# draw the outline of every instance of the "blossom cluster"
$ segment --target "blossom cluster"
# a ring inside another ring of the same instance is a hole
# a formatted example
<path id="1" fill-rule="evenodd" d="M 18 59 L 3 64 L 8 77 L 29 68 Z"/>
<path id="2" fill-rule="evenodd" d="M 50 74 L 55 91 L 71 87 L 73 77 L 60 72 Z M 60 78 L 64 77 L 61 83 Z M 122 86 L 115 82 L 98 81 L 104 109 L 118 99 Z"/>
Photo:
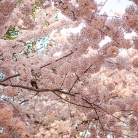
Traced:
<path id="1" fill-rule="evenodd" d="M 74 137 L 81 132 L 88 130 L 90 133 L 90 137 L 94 138 L 98 137 L 103 138 L 110 134 L 114 137 L 118 137 L 129 136 L 138 137 L 138 95 L 137 91 L 138 75 L 138 25 L 137 4 L 134 0 L 135 6 L 130 6 L 125 10 L 125 14 L 121 16 L 108 17 L 108 14 L 100 14 L 101 7 L 93 0 L 33 0 L 31 1 L 27 0 L 18 1 L 4 0 L 0 2 L 0 51 L 0 126 L 2 131 L 0 137 L 10 138 L 10 136 L 23 138 L 28 137 L 53 137 L 55 138 L 60 136 L 65 138 Z M 135 31 L 136 37 L 125 39 L 125 33 L 131 33 Z M 47 36 L 47 43 L 41 37 Z M 106 43 L 101 43 L 107 39 L 111 40 Z M 80 29 L 77 33 L 76 28 Z"/>

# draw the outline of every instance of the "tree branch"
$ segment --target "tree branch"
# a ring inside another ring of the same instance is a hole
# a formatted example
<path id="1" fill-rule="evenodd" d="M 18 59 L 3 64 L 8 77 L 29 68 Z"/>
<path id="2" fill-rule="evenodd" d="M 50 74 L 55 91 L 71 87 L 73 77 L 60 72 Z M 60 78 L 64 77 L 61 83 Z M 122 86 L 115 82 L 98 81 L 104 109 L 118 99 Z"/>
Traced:
<path id="1" fill-rule="evenodd" d="M 1 82 L 3 82 L 10 79 L 21 75 L 19 74 L 15 74 L 13 75 L 8 77 L 0 81 Z"/>
<path id="2" fill-rule="evenodd" d="M 68 54 L 54 61 L 56 62 L 62 59 L 71 55 L 72 54 L 74 53 L 72 52 Z M 48 63 L 48 64 L 41 66 L 40 69 L 41 69 L 47 66 L 52 64 L 53 63 Z"/>
<path id="3" fill-rule="evenodd" d="M 25 86 L 21 85 L 7 84 L 7 83 L 0 82 L 0 85 L 4 86 L 8 86 L 21 88 L 34 91 L 38 93 L 42 92 L 46 92 L 50 91 L 48 92 L 53 91 L 51 92 L 55 91 L 59 92 L 59 93 L 68 95 L 73 96 L 75 95 L 73 94 L 71 94 L 66 92 L 61 89 L 52 89 L 54 90 L 46 89 L 36 89 L 32 87 Z"/>
<path id="4" fill-rule="evenodd" d="M 86 100 L 87 99 L 82 98 L 85 102 L 89 104 L 94 110 L 97 116 L 97 118 L 101 126 L 103 131 L 104 131 L 104 128 L 101 121 L 97 111 L 97 108 L 91 103 Z"/>
<path id="5" fill-rule="evenodd" d="M 90 104 L 93 108 L 97 109 L 98 108 L 102 110 L 106 113 L 110 115 L 115 118 L 121 122 L 125 123 L 125 124 L 127 123 L 121 120 L 117 117 L 107 111 L 98 105 L 97 104 L 93 104 L 87 101 L 89 100 L 82 98 L 86 103 Z"/>
<path id="6" fill-rule="evenodd" d="M 98 13 L 99 13 L 106 3 L 108 1 L 106 0 L 101 7 L 97 12 Z"/>
<path id="7" fill-rule="evenodd" d="M 108 33 L 106 33 L 103 31 L 99 29 L 98 30 L 105 34 L 109 36 Z M 113 40 L 118 44 L 119 44 L 118 40 L 117 42 L 113 37 L 112 40 Z"/>
<path id="8" fill-rule="evenodd" d="M 63 98 L 54 91 L 53 92 L 53 93 L 63 100 L 67 102 L 68 103 L 81 107 L 88 108 L 92 108 L 88 106 L 87 106 L 74 103 L 68 100 Z"/>

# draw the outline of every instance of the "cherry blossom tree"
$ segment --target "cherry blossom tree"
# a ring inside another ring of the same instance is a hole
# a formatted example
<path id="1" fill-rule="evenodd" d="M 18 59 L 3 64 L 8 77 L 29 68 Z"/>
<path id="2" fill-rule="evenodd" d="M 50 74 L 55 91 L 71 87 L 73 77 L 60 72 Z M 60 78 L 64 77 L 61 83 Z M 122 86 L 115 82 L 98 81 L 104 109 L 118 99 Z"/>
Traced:
<path id="1" fill-rule="evenodd" d="M 126 136 L 135 138 L 138 137 L 138 50 L 138 4 L 137 0 L 133 0 L 133 4 L 126 8 L 125 14 L 118 16 L 110 16 L 106 13 L 99 13 L 108 0 L 105 1 L 102 5 L 93 0 L 1 0 L 0 3 L 0 138 L 60 138 L 69 138 L 80 137 L 80 132 L 90 132 L 90 138 L 105 138 L 108 134 L 117 138 Z M 134 32 L 137 34 L 133 37 L 126 40 L 125 34 Z M 109 37 L 110 41 L 102 45 L 99 43 Z"/>

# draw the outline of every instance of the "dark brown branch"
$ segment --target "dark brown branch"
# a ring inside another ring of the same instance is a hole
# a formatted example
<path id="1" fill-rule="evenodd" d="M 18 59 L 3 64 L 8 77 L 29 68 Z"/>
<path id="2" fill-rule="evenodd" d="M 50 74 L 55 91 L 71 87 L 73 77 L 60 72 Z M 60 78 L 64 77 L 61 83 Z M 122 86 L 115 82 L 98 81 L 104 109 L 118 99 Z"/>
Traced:
<path id="1" fill-rule="evenodd" d="M 86 100 L 87 99 L 82 98 L 85 102 L 89 104 L 94 110 L 97 116 L 97 118 L 101 126 L 103 131 L 104 131 L 104 128 L 101 121 L 97 111 L 97 108 L 91 103 Z"/>
<path id="2" fill-rule="evenodd" d="M 69 91 L 69 93 L 70 93 L 72 89 L 79 79 L 80 82 L 79 76 L 75 73 L 76 77 L 77 77 Z"/>
<path id="3" fill-rule="evenodd" d="M 70 55 L 74 53 L 72 52 L 56 60 L 56 62 L 64 58 L 69 56 Z"/>
<path id="4" fill-rule="evenodd" d="M 74 82 L 72 86 L 69 91 L 69 94 L 78 80 L 78 77 Z"/>
<path id="5" fill-rule="evenodd" d="M 110 115 L 120 121 L 126 124 L 125 122 L 121 120 L 117 117 L 107 111 L 98 105 L 95 104 L 91 105 L 95 108 L 97 109 L 98 108 L 104 111 L 106 113 Z M 87 100 L 83 98 L 83 100 L 89 104 L 91 104 L 91 103 L 87 101 Z M 96 108 L 96 107 L 97 107 L 97 108 Z"/>
<path id="6" fill-rule="evenodd" d="M 16 74 L 11 76 L 10 76 L 0 81 L 1 82 L 3 82 L 10 79 L 15 77 L 20 76 L 20 74 Z"/>
<path id="7" fill-rule="evenodd" d="M 97 118 L 101 126 L 103 131 L 104 131 L 104 128 L 101 121 L 96 108 L 94 106 L 94 110 L 97 116 Z"/>
<path id="8" fill-rule="evenodd" d="M 19 103 L 20 105 L 30 100 L 27 99 L 25 100 L 24 100 Z"/>
<path id="9" fill-rule="evenodd" d="M 92 64 L 83 72 L 86 73 L 87 73 L 87 72 L 91 67 L 93 64 Z"/>
<path id="10" fill-rule="evenodd" d="M 81 107 L 87 108 L 91 108 L 91 107 L 78 104 L 72 102 L 68 100 L 63 98 L 54 91 L 51 91 L 60 98 L 68 103 Z"/>
<path id="11" fill-rule="evenodd" d="M 38 93 L 42 92 L 46 92 L 50 91 L 48 92 L 53 91 L 57 91 L 59 93 L 68 95 L 73 96 L 75 95 L 73 94 L 71 94 L 66 92 L 61 89 L 52 89 L 54 90 L 46 89 L 36 89 L 32 87 L 25 86 L 21 85 L 7 84 L 7 83 L 0 82 L 0 85 L 4 86 L 8 86 L 21 88 L 34 91 Z"/>
<path id="12" fill-rule="evenodd" d="M 69 56 L 74 53 L 72 52 L 68 54 L 54 61 L 56 62 L 60 60 Z M 40 69 L 41 69 L 47 66 L 52 64 L 53 63 L 48 63 L 48 64 L 41 66 Z"/>
<path id="13" fill-rule="evenodd" d="M 125 122 L 121 120 L 117 117 L 105 110 L 101 107 L 100 106 L 93 104 L 98 108 L 99 108 L 108 114 L 120 121 L 126 124 Z"/>

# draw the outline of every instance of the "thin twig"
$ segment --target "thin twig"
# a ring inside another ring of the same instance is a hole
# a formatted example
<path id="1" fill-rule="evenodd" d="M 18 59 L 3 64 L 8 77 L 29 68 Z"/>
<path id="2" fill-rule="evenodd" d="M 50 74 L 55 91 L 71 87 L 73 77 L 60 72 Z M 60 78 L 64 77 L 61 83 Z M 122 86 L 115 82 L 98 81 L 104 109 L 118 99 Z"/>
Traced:
<path id="1" fill-rule="evenodd" d="M 78 80 L 78 77 L 74 82 L 72 86 L 69 91 L 69 94 Z"/>
<path id="2" fill-rule="evenodd" d="M 1 82 L 3 82 L 12 78 L 19 76 L 21 74 L 15 74 L 13 75 L 8 77 L 0 81 Z"/>
<path id="3" fill-rule="evenodd" d="M 66 73 L 62 83 L 60 87 L 61 90 L 63 85 L 67 74 Z"/>
<path id="4" fill-rule="evenodd" d="M 99 29 L 98 30 L 107 35 L 109 34 L 107 33 L 106 33 L 103 31 Z M 112 40 L 114 40 L 118 45 L 119 43 L 119 42 L 112 38 Z"/>
<path id="5" fill-rule="evenodd" d="M 54 61 L 56 62 L 62 59 L 71 55 L 72 54 L 74 53 L 72 52 L 68 54 Z M 47 66 L 53 64 L 51 62 L 47 64 L 40 67 L 40 69 L 41 69 Z"/>
<path id="6" fill-rule="evenodd" d="M 106 3 L 108 1 L 106 0 L 101 7 L 97 12 L 98 13 L 99 13 Z"/>
<path id="7" fill-rule="evenodd" d="M 89 102 L 85 99 L 83 97 L 83 100 L 91 106 L 94 110 L 97 116 L 97 118 L 101 126 L 103 131 L 104 131 L 104 128 L 101 121 L 97 111 L 97 109 L 93 104 Z"/>
<path id="8" fill-rule="evenodd" d="M 118 120 L 126 124 L 124 121 L 121 120 L 120 119 L 107 111 L 101 107 L 95 104 L 92 104 L 91 103 L 87 101 L 87 99 L 82 98 L 87 103 L 93 106 L 92 107 L 97 109 L 98 108 L 104 111 L 104 112 L 112 116 L 112 117 L 116 118 Z M 96 108 L 96 107 L 98 107 Z"/>
<path id="9" fill-rule="evenodd" d="M 81 107 L 87 108 L 91 108 L 91 107 L 78 104 L 72 102 L 68 100 L 63 98 L 54 91 L 51 91 L 60 98 L 68 103 Z"/>
<path id="10" fill-rule="evenodd" d="M 19 103 L 20 105 L 30 100 L 26 99 L 24 100 Z"/>
<path id="11" fill-rule="evenodd" d="M 83 72 L 86 73 L 87 73 L 87 72 L 91 67 L 93 64 L 92 64 Z"/>

